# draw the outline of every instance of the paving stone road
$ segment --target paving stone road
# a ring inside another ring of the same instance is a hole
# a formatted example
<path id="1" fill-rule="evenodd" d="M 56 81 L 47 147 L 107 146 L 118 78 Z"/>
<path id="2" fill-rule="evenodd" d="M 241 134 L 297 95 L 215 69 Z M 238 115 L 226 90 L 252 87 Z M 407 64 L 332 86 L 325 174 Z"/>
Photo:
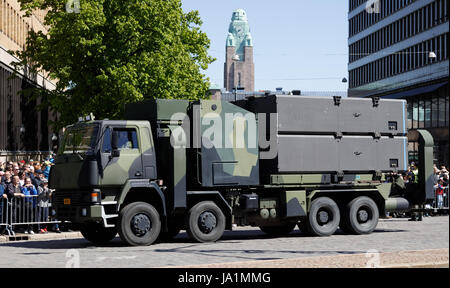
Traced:
<path id="1" fill-rule="evenodd" d="M 449 217 L 426 217 L 423 222 L 409 222 L 405 219 L 391 219 L 381 220 L 375 232 L 369 235 L 345 235 L 339 232 L 331 237 L 304 237 L 299 230 L 294 230 L 288 237 L 276 238 L 268 237 L 257 228 L 247 227 L 237 229 L 231 232 L 226 232 L 223 238 L 218 242 L 204 244 L 194 243 L 187 238 L 186 233 L 182 233 L 169 243 L 160 243 L 147 247 L 125 247 L 118 237 L 106 247 L 95 247 L 83 239 L 69 239 L 45 241 L 15 242 L 0 243 L 0 267 L 64 267 L 68 266 L 91 267 L 168 267 L 215 263 L 241 262 L 255 260 L 270 260 L 317 256 L 362 254 L 372 249 L 381 252 L 388 252 L 429 249 L 449 248 Z"/>

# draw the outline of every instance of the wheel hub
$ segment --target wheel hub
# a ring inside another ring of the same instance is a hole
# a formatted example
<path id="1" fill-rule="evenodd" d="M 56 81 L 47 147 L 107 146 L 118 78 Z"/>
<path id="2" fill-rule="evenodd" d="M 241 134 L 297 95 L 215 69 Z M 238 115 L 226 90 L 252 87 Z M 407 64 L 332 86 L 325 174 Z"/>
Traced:
<path id="1" fill-rule="evenodd" d="M 318 214 L 318 222 L 321 224 L 325 224 L 329 222 L 329 215 L 327 211 L 320 211 Z"/>
<path id="2" fill-rule="evenodd" d="M 369 217 L 369 215 L 367 211 L 365 210 L 359 210 L 358 213 L 358 221 L 363 223 L 368 221 Z"/>
<path id="3" fill-rule="evenodd" d="M 202 232 L 206 234 L 211 233 L 209 232 L 213 231 L 217 224 L 217 220 L 215 215 L 212 213 L 208 211 L 201 213 L 198 220 L 199 227 Z"/>
<path id="4" fill-rule="evenodd" d="M 144 214 L 138 214 L 133 217 L 131 221 L 131 226 L 133 233 L 137 236 L 144 236 L 151 228 L 151 222 L 148 216 Z"/>

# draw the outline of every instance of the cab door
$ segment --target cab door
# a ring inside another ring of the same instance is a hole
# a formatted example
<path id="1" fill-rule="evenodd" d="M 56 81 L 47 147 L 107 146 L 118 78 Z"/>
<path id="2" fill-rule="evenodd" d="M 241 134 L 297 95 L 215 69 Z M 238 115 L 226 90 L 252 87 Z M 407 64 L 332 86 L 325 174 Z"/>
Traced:
<path id="1" fill-rule="evenodd" d="M 131 125 L 115 125 L 105 127 L 103 141 L 101 151 L 100 150 L 103 170 L 101 181 L 101 186 L 111 186 L 122 185 L 129 179 L 142 179 L 144 175 L 142 159 L 141 142 L 139 130 L 139 127 Z M 117 147 L 120 155 L 113 155 L 112 150 L 112 138 L 114 132 L 117 138 Z"/>

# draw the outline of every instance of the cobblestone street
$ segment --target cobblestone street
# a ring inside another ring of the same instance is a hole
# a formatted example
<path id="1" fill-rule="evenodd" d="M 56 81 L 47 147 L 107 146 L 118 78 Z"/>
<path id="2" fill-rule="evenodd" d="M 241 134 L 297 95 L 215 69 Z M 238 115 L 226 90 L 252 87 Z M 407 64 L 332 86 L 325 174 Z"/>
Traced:
<path id="1" fill-rule="evenodd" d="M 248 227 L 240 228 L 226 234 L 219 242 L 206 244 L 193 243 L 184 232 L 180 234 L 170 243 L 160 243 L 147 247 L 125 247 L 118 237 L 106 247 L 95 247 L 83 239 L 70 239 L 45 241 L 9 242 L 0 244 L 0 267 L 64 267 L 68 264 L 79 263 L 79 267 L 167 267 L 265 260 L 289 259 L 302 257 L 362 254 L 374 249 L 379 252 L 393 252 L 411 250 L 449 248 L 449 216 L 441 217 L 426 217 L 423 222 L 409 222 L 405 219 L 392 219 L 380 220 L 378 227 L 373 234 L 356 236 L 339 233 L 330 237 L 305 237 L 297 229 L 287 237 L 277 238 L 269 238 L 257 228 Z"/>

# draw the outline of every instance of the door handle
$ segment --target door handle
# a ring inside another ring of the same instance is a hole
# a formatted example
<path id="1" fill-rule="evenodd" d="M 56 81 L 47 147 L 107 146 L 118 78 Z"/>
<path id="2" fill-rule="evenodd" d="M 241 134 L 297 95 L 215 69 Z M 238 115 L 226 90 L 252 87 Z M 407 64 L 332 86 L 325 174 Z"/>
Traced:
<path id="1" fill-rule="evenodd" d="M 135 174 L 136 178 L 137 177 L 143 176 L 142 175 L 140 171 L 137 171 Z"/>

